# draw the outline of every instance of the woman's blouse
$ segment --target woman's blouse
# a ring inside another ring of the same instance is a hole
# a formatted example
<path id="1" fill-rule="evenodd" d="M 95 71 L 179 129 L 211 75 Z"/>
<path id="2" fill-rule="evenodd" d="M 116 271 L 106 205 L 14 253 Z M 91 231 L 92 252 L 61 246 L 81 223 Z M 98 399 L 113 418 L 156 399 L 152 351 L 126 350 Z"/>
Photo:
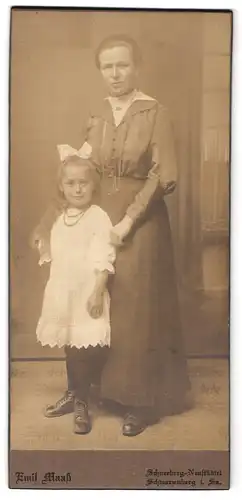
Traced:
<path id="1" fill-rule="evenodd" d="M 91 113 L 86 132 L 86 142 L 92 146 L 92 157 L 97 163 L 104 176 L 120 178 L 125 177 L 144 179 L 145 183 L 127 210 L 127 214 L 133 219 L 139 218 L 143 213 L 157 190 L 161 187 L 164 195 L 174 191 L 177 178 L 177 170 L 172 128 L 166 108 L 160 104 L 154 99 L 138 91 L 135 97 L 121 119 L 117 126 L 110 98 L 104 99 L 101 108 Z"/>

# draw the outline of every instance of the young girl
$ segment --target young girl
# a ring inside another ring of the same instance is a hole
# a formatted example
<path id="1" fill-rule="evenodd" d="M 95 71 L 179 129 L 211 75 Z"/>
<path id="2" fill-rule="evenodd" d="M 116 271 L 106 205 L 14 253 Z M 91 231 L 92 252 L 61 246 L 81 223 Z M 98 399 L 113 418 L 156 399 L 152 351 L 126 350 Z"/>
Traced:
<path id="1" fill-rule="evenodd" d="M 90 159 L 83 159 L 76 154 L 68 157 L 63 161 L 60 168 L 58 185 L 64 199 L 63 210 L 52 227 L 50 241 L 50 253 L 49 260 L 51 260 L 50 276 L 45 290 L 42 311 L 37 328 L 37 339 L 44 345 L 65 347 L 68 384 L 68 390 L 63 397 L 53 405 L 47 407 L 44 414 L 48 417 L 55 417 L 74 411 L 74 432 L 80 434 L 88 433 L 92 429 L 88 409 L 88 399 L 90 385 L 97 369 L 101 370 L 105 361 L 110 343 L 109 295 L 106 287 L 109 273 L 114 273 L 113 265 L 115 258 L 115 252 L 109 241 L 110 233 L 112 226 L 109 217 L 103 210 L 92 202 L 99 182 L 99 175 Z M 40 242 L 41 249 L 44 242 Z M 46 253 L 44 259 L 48 260 Z"/>

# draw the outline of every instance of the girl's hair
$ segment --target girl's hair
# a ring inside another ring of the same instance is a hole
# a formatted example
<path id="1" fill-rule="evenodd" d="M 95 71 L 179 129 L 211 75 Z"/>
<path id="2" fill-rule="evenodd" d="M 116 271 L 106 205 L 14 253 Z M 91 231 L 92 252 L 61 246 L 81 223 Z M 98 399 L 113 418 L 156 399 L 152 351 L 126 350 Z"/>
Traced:
<path id="1" fill-rule="evenodd" d="M 59 193 L 63 198 L 63 193 L 61 189 L 60 190 L 60 185 L 62 180 L 65 169 L 68 165 L 73 165 L 78 166 L 81 168 L 86 168 L 89 172 L 91 176 L 93 182 L 95 186 L 95 192 L 97 192 L 99 188 L 100 182 L 100 170 L 99 170 L 97 165 L 94 161 L 90 159 L 91 158 L 87 159 L 82 158 L 77 155 L 71 155 L 67 157 L 66 156 L 65 160 L 60 163 L 57 175 L 57 188 Z"/>
<path id="2" fill-rule="evenodd" d="M 136 42 L 130 37 L 126 35 L 121 34 L 119 35 L 113 35 L 105 38 L 99 45 L 95 52 L 95 61 L 96 65 L 100 70 L 100 58 L 99 60 L 100 55 L 104 50 L 122 46 L 127 47 L 131 53 L 134 64 L 136 67 L 140 65 L 142 60 L 141 53 L 139 48 Z"/>

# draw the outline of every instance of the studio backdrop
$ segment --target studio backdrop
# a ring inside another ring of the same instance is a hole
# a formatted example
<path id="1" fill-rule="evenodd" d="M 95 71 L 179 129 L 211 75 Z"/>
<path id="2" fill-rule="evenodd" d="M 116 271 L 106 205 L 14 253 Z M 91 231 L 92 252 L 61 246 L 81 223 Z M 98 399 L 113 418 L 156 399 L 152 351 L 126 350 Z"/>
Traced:
<path id="1" fill-rule="evenodd" d="M 109 34 L 125 33 L 135 38 L 141 49 L 143 57 L 140 80 L 142 91 L 154 97 L 168 108 L 172 119 L 179 174 L 176 193 L 167 199 L 172 226 L 184 331 L 188 354 L 227 354 L 228 232 L 229 138 L 231 25 L 230 16 L 224 14 L 173 12 L 126 12 L 30 10 L 15 12 L 12 24 L 11 35 L 10 137 L 11 143 L 10 167 L 11 243 L 11 316 L 14 326 L 12 332 L 12 356 L 17 357 L 30 357 L 39 355 L 35 340 L 35 325 L 40 311 L 41 295 L 47 276 L 47 271 L 38 267 L 37 256 L 29 246 L 30 234 L 47 207 L 55 191 L 56 168 L 58 163 L 57 144 L 69 144 L 79 149 L 83 141 L 89 108 L 98 103 L 105 93 L 94 59 L 94 51 L 100 40 Z"/>

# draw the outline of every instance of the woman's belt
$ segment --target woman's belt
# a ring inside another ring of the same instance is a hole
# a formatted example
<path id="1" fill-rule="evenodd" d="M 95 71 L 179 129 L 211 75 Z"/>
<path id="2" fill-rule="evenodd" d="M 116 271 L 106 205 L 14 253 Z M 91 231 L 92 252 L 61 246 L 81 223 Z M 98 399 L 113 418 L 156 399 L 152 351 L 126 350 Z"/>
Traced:
<path id="1" fill-rule="evenodd" d="M 137 177 L 133 175 L 124 175 L 124 174 L 117 176 L 117 175 L 114 168 L 112 167 L 107 167 L 102 171 L 101 178 L 101 182 L 109 183 L 110 187 L 109 188 L 110 194 L 114 194 L 114 193 L 119 191 L 121 186 L 120 187 L 121 182 L 123 184 L 133 184 L 137 182 L 137 183 L 142 184 L 145 182 L 146 178 Z"/>

